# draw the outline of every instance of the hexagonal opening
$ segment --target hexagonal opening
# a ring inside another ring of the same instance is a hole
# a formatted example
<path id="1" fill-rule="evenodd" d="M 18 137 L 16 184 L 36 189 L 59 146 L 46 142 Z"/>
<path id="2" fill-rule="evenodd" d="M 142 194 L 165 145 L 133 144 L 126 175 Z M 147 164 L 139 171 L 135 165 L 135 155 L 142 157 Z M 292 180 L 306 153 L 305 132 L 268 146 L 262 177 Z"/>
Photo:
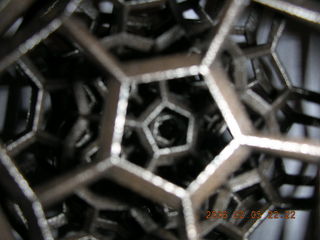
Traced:
<path id="1" fill-rule="evenodd" d="M 3 142 L 8 142 L 13 141 L 17 139 L 21 136 L 30 131 L 32 127 L 35 110 L 35 105 L 37 100 L 38 94 L 38 90 L 34 84 L 30 80 L 17 66 L 13 67 L 8 71 L 4 72 L 1 78 L 2 85 L 0 88 L 0 104 L 1 108 L 0 115 L 0 136 Z"/>
<path id="2" fill-rule="evenodd" d="M 101 179 L 89 185 L 89 186 L 80 196 L 80 198 L 87 202 L 91 207 L 95 209 L 97 214 L 92 216 L 91 230 L 100 237 L 111 236 L 118 236 L 114 239 L 125 237 L 125 239 L 153 239 L 157 237 L 157 233 L 153 232 L 147 231 L 147 226 L 150 222 L 157 225 L 157 227 L 162 228 L 167 224 L 171 223 L 172 219 L 167 218 L 166 212 L 170 211 L 178 215 L 178 211 L 164 204 L 160 204 L 141 195 L 132 190 L 109 179 Z M 114 222 L 120 227 L 111 229 L 108 225 L 98 224 L 105 221 L 106 222 Z M 174 236 L 178 239 L 180 234 L 176 230 L 174 226 L 172 229 L 166 231 Z M 101 202 L 101 200 L 107 200 L 110 206 L 95 204 L 97 202 Z M 148 221 L 139 221 L 143 219 L 148 219 Z"/>

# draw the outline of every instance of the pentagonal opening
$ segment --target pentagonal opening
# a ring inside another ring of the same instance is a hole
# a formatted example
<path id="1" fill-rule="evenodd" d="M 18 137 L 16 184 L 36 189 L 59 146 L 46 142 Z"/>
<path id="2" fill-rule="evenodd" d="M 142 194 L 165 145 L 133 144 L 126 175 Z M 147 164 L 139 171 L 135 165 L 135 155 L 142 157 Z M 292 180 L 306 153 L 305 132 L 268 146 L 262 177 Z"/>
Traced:
<path id="1" fill-rule="evenodd" d="M 41 129 L 47 133 L 68 141 L 65 145 L 74 145 L 76 151 L 87 146 L 97 138 L 100 118 L 103 106 L 103 100 L 106 89 L 105 84 L 107 78 L 95 64 L 94 64 L 68 40 L 59 33 L 54 33 L 34 48 L 30 53 L 30 60 L 43 77 L 43 83 L 45 90 L 45 103 L 42 107 L 42 112 L 43 116 L 41 124 Z M 87 122 L 84 124 L 79 124 L 79 116 L 82 122 Z"/>
<path id="2" fill-rule="evenodd" d="M 198 175 L 221 151 L 232 139 L 232 137 L 220 111 L 201 76 L 195 76 L 178 79 L 174 79 L 159 83 L 146 84 L 141 84 L 134 87 L 136 88 L 143 85 L 146 90 L 148 85 L 157 90 L 157 94 L 153 94 L 154 97 L 152 102 L 149 101 L 150 97 L 149 91 L 144 93 L 137 91 L 132 92 L 128 106 L 126 126 L 123 141 L 123 155 L 129 161 L 145 167 L 162 177 L 182 187 L 187 187 Z M 141 110 L 137 111 L 138 101 L 148 103 L 148 107 L 141 108 Z M 138 154 L 127 154 L 128 149 L 132 152 L 140 153 Z M 136 132 L 134 137 L 130 137 L 132 131 Z"/>
<path id="3" fill-rule="evenodd" d="M 164 148 L 184 145 L 187 141 L 187 135 L 189 122 L 188 118 L 184 116 L 179 113 L 168 108 L 164 108 L 160 113 L 148 126 L 158 147 L 160 148 Z"/>
<path id="4" fill-rule="evenodd" d="M 230 80 L 234 85 L 239 94 L 245 108 L 245 109 L 251 120 L 257 129 L 278 129 L 280 124 L 271 121 L 268 115 L 268 108 L 272 109 L 272 106 L 284 96 L 286 89 L 281 80 L 275 66 L 270 59 L 270 56 L 266 57 L 244 58 L 244 55 L 240 54 L 236 48 L 237 47 L 231 45 L 221 54 L 221 60 Z M 243 72 L 243 68 L 248 71 Z"/>

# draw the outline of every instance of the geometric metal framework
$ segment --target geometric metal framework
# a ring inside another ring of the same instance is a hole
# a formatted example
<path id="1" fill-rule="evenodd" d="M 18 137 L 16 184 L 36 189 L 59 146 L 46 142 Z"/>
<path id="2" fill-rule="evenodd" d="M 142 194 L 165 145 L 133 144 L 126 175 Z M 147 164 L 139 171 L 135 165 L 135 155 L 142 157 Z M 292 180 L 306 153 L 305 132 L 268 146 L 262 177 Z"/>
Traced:
<path id="1" fill-rule="evenodd" d="M 0 188 L 3 198 L 0 202 L 0 224 L 4 239 L 62 239 L 66 240 L 137 239 L 248 239 L 270 215 L 268 211 L 286 212 L 300 209 L 311 211 L 309 237 L 316 238 L 319 221 L 319 172 L 320 142 L 311 132 L 320 125 L 319 113 L 309 110 L 320 104 L 320 89 L 306 89 L 305 76 L 298 86 L 279 55 L 279 44 L 289 24 L 300 24 L 304 32 L 316 34 L 320 23 L 320 12 L 317 4 L 309 1 L 261 0 L 196 1 L 192 0 L 148 0 L 50 1 L 46 3 L 30 0 L 20 3 L 15 0 L 9 0 L 0 5 L 0 47 L 0 105 L 2 109 L 0 121 Z M 206 219 L 207 210 L 228 213 L 210 220 Z M 298 189 L 304 187 L 312 188 L 310 196 L 297 196 Z M 236 211 L 243 211 L 246 216 L 236 219 L 230 215 Z M 289 163 L 300 164 L 297 173 L 288 169 Z M 295 126 L 301 126 L 298 138 L 292 135 Z M 252 211 L 261 213 L 258 218 L 246 217 Z"/>

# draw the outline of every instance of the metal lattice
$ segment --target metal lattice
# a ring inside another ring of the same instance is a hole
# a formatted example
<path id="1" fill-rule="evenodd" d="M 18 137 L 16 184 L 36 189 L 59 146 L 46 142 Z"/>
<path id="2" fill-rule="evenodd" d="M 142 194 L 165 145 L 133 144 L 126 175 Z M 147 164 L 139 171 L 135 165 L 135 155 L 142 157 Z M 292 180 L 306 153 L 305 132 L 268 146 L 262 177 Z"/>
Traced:
<path id="1" fill-rule="evenodd" d="M 203 0 L 98 0 L 94 1 L 64 0 L 59 1 L 5 0 L 0 3 L 0 107 L 0 161 L 0 220 L 1 238 L 7 240 L 21 239 L 44 240 L 160 239 L 164 240 L 191 239 L 248 239 L 267 221 L 268 211 L 302 210 L 309 212 L 305 239 L 318 238 L 317 228 L 319 221 L 319 111 L 320 97 L 316 64 L 319 60 L 319 49 L 315 43 L 319 39 L 320 9 L 316 2 L 280 0 Z M 262 217 L 237 219 L 230 216 L 207 220 L 205 216 L 208 210 L 232 212 L 239 211 L 259 211 Z M 280 239 L 285 239 L 286 220 L 284 219 Z"/>

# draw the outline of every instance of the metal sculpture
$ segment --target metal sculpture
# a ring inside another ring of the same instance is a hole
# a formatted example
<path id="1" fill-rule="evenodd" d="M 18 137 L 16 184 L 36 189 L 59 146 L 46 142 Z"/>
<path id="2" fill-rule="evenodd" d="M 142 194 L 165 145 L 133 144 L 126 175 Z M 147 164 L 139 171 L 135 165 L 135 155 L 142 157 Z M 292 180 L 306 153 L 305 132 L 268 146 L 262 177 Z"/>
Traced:
<path id="1" fill-rule="evenodd" d="M 191 0 L 149 0 L 45 1 L 27 1 L 7 0 L 0 3 L 0 105 L 2 109 L 0 120 L 0 185 L 1 193 L 0 223 L 2 237 L 7 240 L 21 239 L 44 240 L 58 239 L 69 240 L 136 239 L 247 239 L 264 220 L 279 212 L 282 217 L 293 217 L 295 209 L 310 210 L 309 237 L 316 238 L 319 221 L 319 165 L 320 149 L 318 129 L 320 122 L 319 113 L 313 111 L 320 103 L 319 89 L 307 89 L 307 74 L 312 36 L 317 36 L 320 14 L 318 4 L 310 1 L 258 0 L 197 1 Z M 297 24 L 296 36 L 301 37 L 301 80 L 294 79 L 279 55 L 278 45 L 286 29 L 293 24 Z M 296 196 L 300 187 L 312 188 L 310 196 Z M 214 209 L 217 217 L 209 219 L 204 215 Z M 299 164 L 296 172 L 291 173 L 288 165 Z"/>

